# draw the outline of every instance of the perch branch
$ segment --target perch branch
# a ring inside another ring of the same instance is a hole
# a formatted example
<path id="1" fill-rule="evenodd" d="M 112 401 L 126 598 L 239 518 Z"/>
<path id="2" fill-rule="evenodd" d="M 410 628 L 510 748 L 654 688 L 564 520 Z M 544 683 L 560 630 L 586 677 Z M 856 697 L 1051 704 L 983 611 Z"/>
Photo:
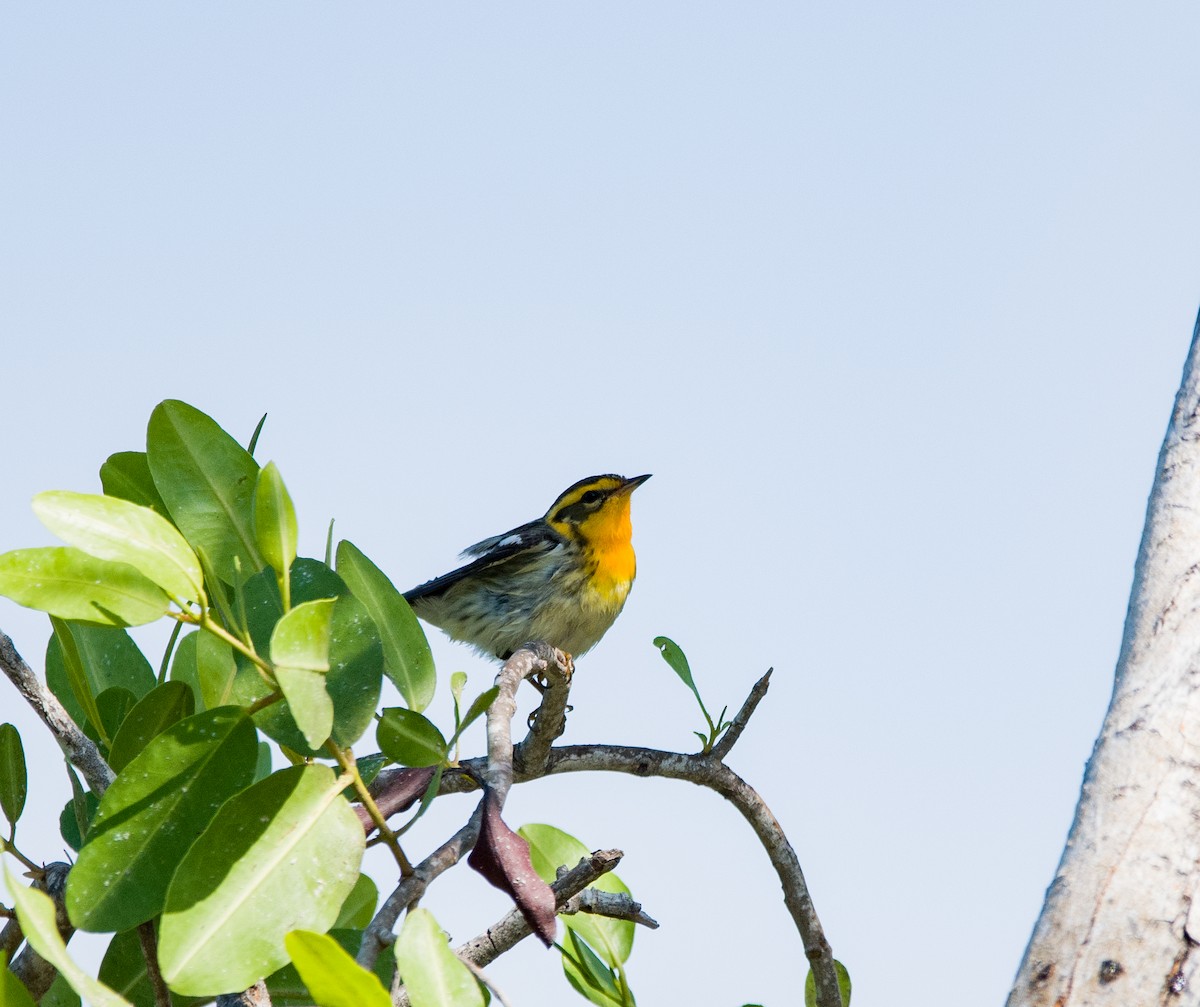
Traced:
<path id="1" fill-rule="evenodd" d="M 552 664 L 566 664 L 562 654 L 543 644 L 533 643 L 519 649 L 503 665 L 495 681 L 500 691 L 487 712 L 487 759 L 479 760 L 478 771 L 502 806 L 513 779 L 513 748 L 511 738 L 511 722 L 516 710 L 515 694 L 522 680 L 533 673 L 545 673 Z M 364 933 L 357 960 L 361 966 L 371 968 L 384 947 L 394 939 L 393 932 L 400 913 L 419 899 L 431 881 L 454 865 L 473 848 L 478 838 L 482 821 L 482 803 L 462 828 L 414 869 L 411 875 L 401 881 L 385 901 Z"/>

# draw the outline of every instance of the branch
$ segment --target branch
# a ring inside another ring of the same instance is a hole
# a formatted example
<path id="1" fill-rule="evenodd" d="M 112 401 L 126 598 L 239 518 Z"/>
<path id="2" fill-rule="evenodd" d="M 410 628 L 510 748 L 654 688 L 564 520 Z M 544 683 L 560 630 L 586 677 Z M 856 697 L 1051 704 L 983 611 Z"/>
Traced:
<path id="1" fill-rule="evenodd" d="M 644 748 L 603 745 L 566 746 L 549 749 L 542 765 L 533 765 L 526 749 L 512 780 L 522 782 L 566 772 L 599 771 L 684 780 L 715 791 L 731 802 L 753 828 L 778 875 L 787 907 L 803 943 L 805 953 L 813 969 L 820 1007 L 837 1007 L 841 1002 L 831 948 L 823 931 L 796 854 L 775 817 L 758 793 L 722 762 L 739 739 L 769 686 L 770 670 L 754 686 L 730 726 L 710 754 L 684 754 Z M 465 793 L 479 789 L 479 777 L 486 777 L 489 763 L 476 759 L 463 761 L 459 770 L 445 773 L 438 794 Z M 550 700 L 545 698 L 530 735 L 534 735 Z M 492 736 L 489 729 L 489 761 Z"/>
<path id="2" fill-rule="evenodd" d="M 1106 1003 L 1193 1003 L 1200 978 L 1200 962 L 1193 953 L 1200 936 L 1196 895 L 1200 882 L 1195 836 L 1200 813 L 1200 481 L 1200 325 L 1198 321 L 1161 451 L 1136 565 L 1111 702 L 1084 777 L 1075 817 L 1061 860 L 1008 999 L 1009 1007 Z"/>
<path id="3" fill-rule="evenodd" d="M 770 680 L 773 673 L 773 668 L 767 671 L 755 684 L 747 698 L 729 726 L 713 747 L 711 756 L 722 762 L 739 739 L 749 720 L 768 691 Z"/>
<path id="4" fill-rule="evenodd" d="M 495 681 L 500 691 L 487 712 L 487 761 L 479 760 L 479 773 L 502 806 L 513 779 L 513 749 L 511 741 L 511 722 L 516 710 L 515 694 L 522 680 L 529 675 L 546 669 L 557 653 L 543 644 L 530 644 L 514 653 L 502 667 Z M 363 967 L 370 969 L 383 949 L 394 940 L 393 932 L 400 913 L 420 898 L 433 879 L 459 862 L 474 846 L 478 838 L 483 818 L 483 807 L 481 803 L 466 824 L 451 838 L 417 866 L 409 877 L 403 879 L 380 908 L 363 935 L 357 960 Z"/>
<path id="5" fill-rule="evenodd" d="M 479 967 L 485 967 L 533 932 L 520 910 L 513 909 L 485 932 L 454 950 L 458 956 Z M 551 884 L 559 911 L 565 911 L 573 898 L 604 874 L 616 868 L 623 856 L 622 852 L 614 849 L 594 852 Z"/>
<path id="6" fill-rule="evenodd" d="M 619 772 L 644 777 L 651 776 L 688 781 L 715 791 L 731 802 L 748 822 L 758 837 L 780 879 L 785 903 L 801 937 L 805 952 L 814 972 L 819 1003 L 823 1006 L 841 1004 L 831 949 L 826 939 L 796 854 L 778 822 L 759 794 L 733 771 L 712 756 L 688 755 L 625 746 L 586 745 L 557 748 L 552 752 L 546 775 L 585 771 Z"/>
<path id="7" fill-rule="evenodd" d="M 625 892 L 609 892 L 589 887 L 569 900 L 559 911 L 564 915 L 572 915 L 582 912 L 633 922 L 651 929 L 659 929 L 659 923 L 643 911 L 642 905 Z"/>
<path id="8" fill-rule="evenodd" d="M 172 1007 L 171 995 L 161 973 L 157 957 L 157 937 L 153 920 L 140 924 L 137 929 L 144 960 L 147 968 L 147 973 L 154 996 L 155 1007 Z"/>
<path id="9" fill-rule="evenodd" d="M 12 640 L 0 630 L 0 667 L 46 725 L 59 744 L 67 758 L 82 773 L 93 793 L 100 797 L 114 778 L 114 774 L 101 756 L 97 747 L 77 726 L 52 692 L 39 680 L 16 650 Z"/>
<path id="10" fill-rule="evenodd" d="M 370 970 L 383 949 L 394 941 L 393 930 L 401 912 L 419 899 L 433 880 L 459 862 L 472 848 L 478 836 L 482 815 L 482 804 L 476 809 L 468 823 L 416 867 L 411 875 L 401 881 L 386 900 L 364 932 L 357 958 L 358 964 Z"/>

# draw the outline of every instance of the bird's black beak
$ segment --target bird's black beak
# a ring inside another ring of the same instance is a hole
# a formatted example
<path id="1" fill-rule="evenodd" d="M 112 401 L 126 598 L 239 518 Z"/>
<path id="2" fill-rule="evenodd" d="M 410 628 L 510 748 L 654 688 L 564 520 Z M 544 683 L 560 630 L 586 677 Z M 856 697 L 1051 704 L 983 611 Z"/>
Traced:
<path id="1" fill-rule="evenodd" d="M 651 478 L 651 474 L 646 474 L 626 479 L 621 488 L 622 492 L 630 493 L 644 482 Z"/>

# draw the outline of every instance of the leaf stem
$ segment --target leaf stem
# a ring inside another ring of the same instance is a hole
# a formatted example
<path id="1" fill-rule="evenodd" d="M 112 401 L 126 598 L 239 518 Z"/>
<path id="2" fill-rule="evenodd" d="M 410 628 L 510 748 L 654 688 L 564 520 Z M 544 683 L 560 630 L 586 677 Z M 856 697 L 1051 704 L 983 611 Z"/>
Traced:
<path id="1" fill-rule="evenodd" d="M 0 839 L 0 853 L 8 853 L 15 857 L 24 866 L 31 872 L 40 878 L 44 873 L 44 868 L 31 860 L 23 854 L 17 848 L 11 841 Z"/>
<path id="2" fill-rule="evenodd" d="M 158 684 L 162 684 L 166 681 L 169 668 L 169 663 L 178 638 L 183 626 L 183 621 L 177 621 L 173 629 L 164 652 L 159 671 L 157 680 Z"/>
<path id="3" fill-rule="evenodd" d="M 402 879 L 413 875 L 413 868 L 400 845 L 397 835 L 391 830 L 362 779 L 355 760 L 350 749 L 343 749 L 330 739 L 325 744 L 325 749 L 331 753 L 350 780 L 362 804 L 367 811 L 383 842 L 387 844 L 400 870 Z"/>

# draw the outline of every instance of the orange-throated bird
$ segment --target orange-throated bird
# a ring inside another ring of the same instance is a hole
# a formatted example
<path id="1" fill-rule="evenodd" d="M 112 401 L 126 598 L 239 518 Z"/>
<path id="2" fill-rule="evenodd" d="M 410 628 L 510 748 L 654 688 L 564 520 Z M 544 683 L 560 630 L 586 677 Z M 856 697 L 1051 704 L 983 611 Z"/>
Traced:
<path id="1" fill-rule="evenodd" d="M 637 571 L 631 539 L 630 494 L 651 476 L 628 477 L 608 474 L 583 479 L 563 491 L 543 517 L 468 547 L 462 555 L 474 557 L 468 564 L 406 592 L 404 596 L 420 618 L 444 630 L 452 639 L 468 643 L 482 653 L 504 659 L 524 643 L 540 639 L 576 657 L 595 646 L 621 612 Z"/>

